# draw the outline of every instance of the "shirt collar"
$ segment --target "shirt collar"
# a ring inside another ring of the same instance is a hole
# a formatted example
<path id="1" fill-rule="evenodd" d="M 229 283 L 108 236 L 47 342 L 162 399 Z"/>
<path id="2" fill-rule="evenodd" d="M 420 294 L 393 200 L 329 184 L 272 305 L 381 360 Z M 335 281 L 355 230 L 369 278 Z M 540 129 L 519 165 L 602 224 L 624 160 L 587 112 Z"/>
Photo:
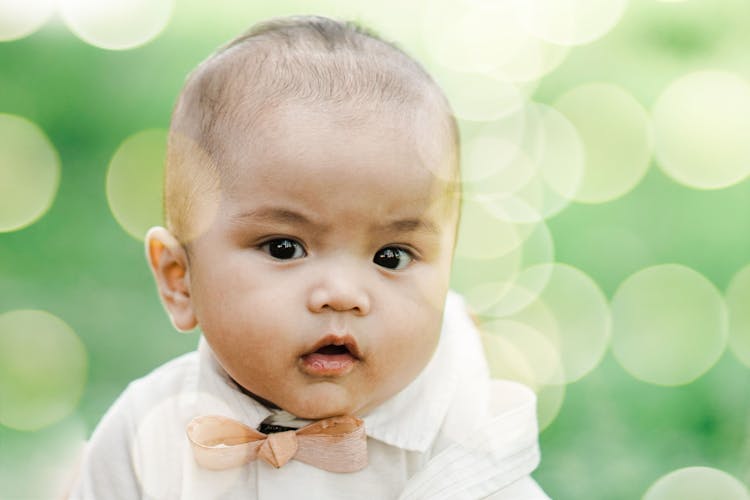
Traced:
<path id="1" fill-rule="evenodd" d="M 401 391 L 364 417 L 367 434 L 371 437 L 397 447 L 414 451 L 425 452 L 433 442 L 453 401 L 457 387 L 461 350 L 459 343 L 465 321 L 470 321 L 466 313 L 463 301 L 457 294 L 450 292 L 446 299 L 441 333 L 437 348 L 431 360 L 417 378 Z"/>
<path id="2" fill-rule="evenodd" d="M 434 355 L 423 371 L 406 387 L 367 415 L 363 416 L 367 436 L 394 446 L 413 451 L 425 452 L 429 449 L 439 431 L 457 390 L 458 373 L 462 367 L 462 353 L 465 346 L 460 337 L 469 333 L 465 329 L 475 330 L 467 314 L 464 302 L 457 294 L 449 291 L 446 301 L 440 338 Z M 198 348 L 200 359 L 199 391 L 215 395 L 226 403 L 231 416 L 241 420 L 255 429 L 272 411 L 242 392 L 217 361 L 205 338 L 201 337 Z"/>

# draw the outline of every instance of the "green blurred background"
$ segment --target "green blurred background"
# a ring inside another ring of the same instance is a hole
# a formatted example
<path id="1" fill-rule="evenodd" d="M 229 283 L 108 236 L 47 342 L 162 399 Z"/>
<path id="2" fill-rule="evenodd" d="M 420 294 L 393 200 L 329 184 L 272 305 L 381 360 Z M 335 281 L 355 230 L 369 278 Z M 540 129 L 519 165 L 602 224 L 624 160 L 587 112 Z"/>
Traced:
<path id="1" fill-rule="evenodd" d="M 715 495 L 694 498 L 746 498 L 750 471 L 748 428 L 750 365 L 750 276 L 741 272 L 750 261 L 750 111 L 750 3 L 743 0 L 516 2 L 485 0 L 350 2 L 344 0 L 255 2 L 235 0 L 130 2 L 140 13 L 119 12 L 103 28 L 81 14 L 85 2 L 65 1 L 34 33 L 12 35 L 14 1 L 0 2 L 0 76 L 0 498 L 48 498 L 60 490 L 82 441 L 128 382 L 197 345 L 197 334 L 176 334 L 161 308 L 136 235 L 159 220 L 158 182 L 164 135 L 174 101 L 188 72 L 220 45 L 258 21 L 274 15 L 315 13 L 359 20 L 412 53 L 444 84 L 461 121 L 465 166 L 479 180 L 467 183 L 468 214 L 456 264 L 454 287 L 467 294 L 486 328 L 485 339 L 494 374 L 526 381 L 539 392 L 543 460 L 534 477 L 556 499 L 639 499 L 661 478 L 663 487 L 650 490 L 647 498 L 683 498 L 671 483 L 697 481 Z M 13 153 L 36 129 L 41 130 L 59 157 L 59 187 L 54 159 Z M 37 196 L 52 203 L 39 217 L 7 215 Z M 549 58 L 536 66 L 527 50 L 535 42 Z M 528 163 L 537 174 L 533 190 L 524 175 Z M 508 287 L 532 293 L 513 303 Z M 495 184 L 520 186 L 511 192 L 487 191 Z M 27 13 L 45 8 L 42 2 L 23 4 Z M 518 245 L 506 245 L 508 233 L 518 239 Z M 698 465 L 679 477 L 669 473 Z M 566 188 L 564 180 L 578 178 L 582 181 Z M 34 171 L 36 161 L 52 166 Z"/>

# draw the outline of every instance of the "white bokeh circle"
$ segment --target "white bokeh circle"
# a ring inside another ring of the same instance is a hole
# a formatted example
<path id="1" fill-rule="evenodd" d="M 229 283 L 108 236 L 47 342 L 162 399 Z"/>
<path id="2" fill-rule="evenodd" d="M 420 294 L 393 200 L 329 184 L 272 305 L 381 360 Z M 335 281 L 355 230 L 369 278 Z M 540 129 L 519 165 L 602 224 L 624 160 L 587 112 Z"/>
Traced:
<path id="1" fill-rule="evenodd" d="M 565 384 L 561 383 L 563 378 L 560 354 L 557 348 L 548 337 L 527 324 L 510 320 L 485 321 L 481 326 L 483 347 L 487 358 L 490 373 L 493 378 L 517 381 L 533 389 L 537 396 L 537 418 L 540 432 L 549 426 L 560 412 L 565 396 Z"/>
<path id="2" fill-rule="evenodd" d="M 0 0 L 0 41 L 7 41 L 19 39 L 32 34 L 44 25 L 54 12 L 56 5 L 56 0 Z"/>
<path id="3" fill-rule="evenodd" d="M 97 47 L 113 50 L 122 50 L 134 48 L 149 42 L 163 31 L 172 17 L 175 0 L 58 0 L 61 17 L 70 30 L 77 36 L 86 42 Z"/>
<path id="4" fill-rule="evenodd" d="M 513 5 L 509 2 L 472 2 L 464 0 L 438 0 L 430 2 L 430 8 L 426 9 L 423 24 L 423 34 L 425 45 L 431 56 L 444 67 L 460 72 L 488 73 L 516 55 L 525 41 L 526 35 L 519 24 L 515 21 Z"/>
<path id="5" fill-rule="evenodd" d="M 687 467 L 669 473 L 657 480 L 644 494 L 643 500 L 705 500 L 709 499 L 732 500 L 750 500 L 750 494 L 746 486 L 730 474 L 717 469 L 706 467 Z"/>
<path id="6" fill-rule="evenodd" d="M 653 119 L 655 138 L 655 151 L 659 166 L 668 175 L 681 184 L 700 189 L 715 189 L 727 187 L 742 181 L 750 174 L 750 143 L 747 132 L 750 128 L 750 84 L 744 79 L 731 73 L 716 71 L 701 71 L 685 75 L 670 84 L 658 98 L 653 108 Z"/>
<path id="7" fill-rule="evenodd" d="M 475 259 L 489 259 L 498 258 L 508 254 L 519 247 L 523 242 L 523 235 L 518 226 L 506 220 L 499 218 L 493 214 L 487 205 L 477 200 L 465 199 L 462 206 L 461 221 L 457 238 L 456 254 L 463 257 Z"/>
<path id="8" fill-rule="evenodd" d="M 515 83 L 504 81 L 488 75 L 475 73 L 461 73 L 450 71 L 436 71 L 434 76 L 448 97 L 456 117 L 466 120 L 485 122 L 491 122 L 508 116 L 518 111 L 523 105 L 525 100 L 524 89 Z"/>
<path id="9" fill-rule="evenodd" d="M 557 345 L 544 333 L 525 323 L 517 321 L 500 319 L 486 322 L 482 324 L 483 342 L 491 374 L 493 378 L 516 380 L 536 390 L 545 385 L 562 383 L 563 379 L 562 370 L 562 365 Z"/>
<path id="10" fill-rule="evenodd" d="M 513 0 L 516 7 L 518 19 L 530 32 L 542 39 L 561 45 L 579 45 L 591 42 L 603 36 L 611 30 L 621 18 L 627 5 L 627 0 Z"/>
<path id="11" fill-rule="evenodd" d="M 555 421 L 561 410 L 564 402 L 567 387 L 564 383 L 557 385 L 546 385 L 541 387 L 536 390 L 537 398 L 537 418 L 540 432 L 544 430 Z"/>
<path id="12" fill-rule="evenodd" d="M 480 199 L 496 217 L 520 224 L 535 223 L 559 213 L 575 198 L 583 180 L 584 170 L 584 147 L 576 129 L 564 116 L 553 108 L 531 102 L 507 119 L 487 125 L 468 138 L 462 148 L 462 167 L 463 189 L 466 197 Z"/>
<path id="13" fill-rule="evenodd" d="M 37 125 L 26 119 L 15 115 L 0 114 L 0 232 L 14 231 L 28 226 L 44 215 L 51 206 L 57 191 L 60 179 L 60 160 L 56 150 L 44 133 Z"/>
<path id="14" fill-rule="evenodd" d="M 651 266 L 630 276 L 617 289 L 612 300 L 613 333 L 612 350 L 616 359 L 624 369 L 636 378 L 653 384 L 671 386 L 686 384 L 698 378 L 715 364 L 725 349 L 727 340 L 728 320 L 726 307 L 722 296 L 712 283 L 699 273 L 685 266 L 674 264 Z"/>
<path id="15" fill-rule="evenodd" d="M 15 310 L 0 314 L 0 410 L 0 424 L 17 430 L 34 431 L 47 427 L 63 419 L 75 410 L 82 395 L 86 380 L 88 364 L 85 346 L 71 328 L 61 319 L 47 312 L 39 310 Z"/>
<path id="16" fill-rule="evenodd" d="M 530 103 L 526 108 L 525 130 L 520 145 L 521 151 L 513 165 L 516 169 L 531 171 L 527 182 L 504 199 L 497 200 L 496 205 L 513 220 L 517 222 L 532 222 L 550 217 L 560 212 L 576 198 L 584 180 L 585 156 L 584 145 L 576 128 L 565 116 L 553 108 L 539 103 Z"/>
<path id="17" fill-rule="evenodd" d="M 569 383 L 577 381 L 593 370 L 601 361 L 609 345 L 612 327 L 609 306 L 606 298 L 594 280 L 577 268 L 556 262 L 533 266 L 524 270 L 517 281 L 520 286 L 526 285 L 528 296 L 525 306 L 506 317 L 531 326 L 548 337 L 559 352 L 562 365 L 563 382 Z M 487 314 L 500 316 L 507 311 L 500 310 L 501 304 L 489 310 Z"/>
<path id="18" fill-rule="evenodd" d="M 546 278 L 537 274 L 530 276 L 524 270 L 542 263 L 554 261 L 554 243 L 547 225 L 542 223 L 527 227 L 518 226 L 518 234 L 523 240 L 521 244 L 508 253 L 492 259 L 472 259 L 457 255 L 454 261 L 453 274 L 453 286 L 461 291 L 474 312 L 481 315 L 488 314 L 499 316 L 498 311 L 503 311 L 506 315 L 523 307 L 533 300 L 546 283 Z"/>
<path id="19" fill-rule="evenodd" d="M 569 47 L 548 42 L 537 37 L 527 32 L 522 44 L 517 49 L 513 57 L 503 62 L 494 69 L 490 74 L 502 80 L 518 82 L 528 82 L 540 79 L 554 70 L 564 62 L 569 52 Z"/>
<path id="20" fill-rule="evenodd" d="M 530 121 L 533 125 L 533 130 L 530 130 L 529 147 L 531 158 L 537 166 L 540 178 L 546 188 L 548 201 L 540 210 L 546 218 L 557 213 L 575 198 L 583 180 L 584 172 L 584 146 L 576 128 L 565 116 L 553 108 L 542 104 L 534 104 L 535 119 Z M 552 195 L 556 195 L 557 201 Z"/>
<path id="21" fill-rule="evenodd" d="M 618 86 L 604 83 L 591 83 L 572 88 L 556 101 L 555 106 L 575 126 L 584 145 L 585 155 L 585 166 L 581 185 L 575 196 L 576 201 L 587 203 L 601 203 L 611 201 L 622 196 L 631 190 L 642 180 L 648 169 L 653 149 L 653 139 L 649 115 L 639 102 L 630 94 Z"/>
<path id="22" fill-rule="evenodd" d="M 167 131 L 160 129 L 150 129 L 135 134 L 127 138 L 117 149 L 110 162 L 106 179 L 106 191 L 108 203 L 115 218 L 124 230 L 136 239 L 143 240 L 148 229 L 153 226 L 162 224 L 162 197 L 167 138 Z"/>
<path id="23" fill-rule="evenodd" d="M 212 393 L 184 391 L 176 395 L 164 398 L 151 408 L 143 407 L 138 408 L 139 413 L 133 415 L 136 425 L 130 451 L 135 475 L 141 489 L 147 498 L 168 498 L 182 487 L 182 471 L 188 470 L 197 480 L 192 482 L 194 490 L 190 492 L 192 498 L 220 498 L 238 482 L 243 474 L 243 468 L 237 467 L 221 470 L 210 470 L 200 467 L 195 460 L 189 441 L 186 437 L 185 430 L 192 415 L 222 415 L 239 421 L 243 420 L 242 416 L 233 412 L 229 405 Z"/>
<path id="24" fill-rule="evenodd" d="M 725 296 L 729 314 L 729 347 L 738 360 L 750 368 L 750 265 L 743 268 L 734 275 L 727 289 Z"/>

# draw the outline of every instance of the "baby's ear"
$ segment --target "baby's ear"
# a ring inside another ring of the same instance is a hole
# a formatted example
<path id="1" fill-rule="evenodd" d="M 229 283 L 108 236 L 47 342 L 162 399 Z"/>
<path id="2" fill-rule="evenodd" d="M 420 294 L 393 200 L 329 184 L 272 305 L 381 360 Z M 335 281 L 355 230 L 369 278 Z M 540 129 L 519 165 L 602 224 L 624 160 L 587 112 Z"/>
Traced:
<path id="1" fill-rule="evenodd" d="M 153 227 L 147 233 L 145 240 L 146 257 L 154 276 L 159 294 L 163 304 L 175 328 L 180 331 L 189 331 L 197 326 L 197 321 L 191 300 L 188 262 L 186 250 L 168 230 L 162 227 Z"/>

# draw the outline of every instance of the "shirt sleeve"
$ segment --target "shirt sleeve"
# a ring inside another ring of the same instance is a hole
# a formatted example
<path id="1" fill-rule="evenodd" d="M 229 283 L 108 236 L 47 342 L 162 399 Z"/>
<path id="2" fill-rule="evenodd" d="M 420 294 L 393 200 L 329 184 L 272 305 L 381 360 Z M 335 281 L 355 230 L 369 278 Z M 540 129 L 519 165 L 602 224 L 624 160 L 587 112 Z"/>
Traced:
<path id="1" fill-rule="evenodd" d="M 126 391 L 107 412 L 95 430 L 86 447 L 80 469 L 69 498 L 73 500 L 126 499 L 141 498 L 141 493 L 133 464 L 131 443 L 134 432 L 132 423 L 129 417 L 130 413 L 128 393 Z"/>

